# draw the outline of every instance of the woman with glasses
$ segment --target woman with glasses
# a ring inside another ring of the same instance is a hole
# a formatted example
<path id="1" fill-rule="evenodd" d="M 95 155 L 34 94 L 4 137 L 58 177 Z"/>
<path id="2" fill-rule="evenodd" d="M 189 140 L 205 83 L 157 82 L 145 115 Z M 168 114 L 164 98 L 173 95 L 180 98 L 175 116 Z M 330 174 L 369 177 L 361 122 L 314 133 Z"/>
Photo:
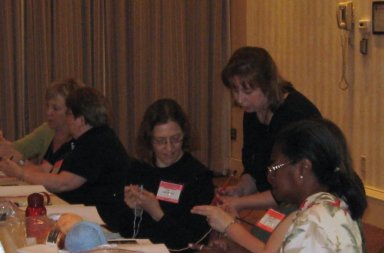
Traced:
<path id="1" fill-rule="evenodd" d="M 231 239 L 251 252 L 364 252 L 363 234 L 358 222 L 367 206 L 367 202 L 362 181 L 354 171 L 344 135 L 336 125 L 326 120 L 305 120 L 292 124 L 280 132 L 276 138 L 271 157 L 271 164 L 268 168 L 268 180 L 272 187 L 271 191 L 277 200 L 296 205 L 300 208 L 278 224 L 269 239 L 265 244 L 250 233 L 239 223 L 235 217 L 214 206 L 195 206 L 191 212 L 206 216 L 211 226 L 215 229 L 226 234 Z"/>
<path id="2" fill-rule="evenodd" d="M 171 249 L 183 249 L 188 251 L 188 243 L 195 242 L 203 238 L 209 230 L 209 226 L 204 218 L 198 215 L 191 214 L 190 210 L 194 205 L 209 204 L 213 198 L 214 190 L 211 171 L 188 152 L 191 148 L 191 130 L 187 117 L 178 103 L 171 99 L 160 99 L 149 106 L 145 113 L 139 129 L 136 148 L 137 160 L 131 167 L 127 174 L 127 185 L 125 189 L 125 202 L 129 208 L 123 217 L 120 233 L 127 237 L 149 238 L 153 242 L 164 243 Z"/>

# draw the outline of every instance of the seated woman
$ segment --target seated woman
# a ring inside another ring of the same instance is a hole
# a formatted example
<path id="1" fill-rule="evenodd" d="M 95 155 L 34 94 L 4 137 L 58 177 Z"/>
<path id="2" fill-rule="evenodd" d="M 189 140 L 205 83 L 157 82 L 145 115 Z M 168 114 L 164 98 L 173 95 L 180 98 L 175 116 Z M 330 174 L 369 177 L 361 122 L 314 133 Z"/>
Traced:
<path id="1" fill-rule="evenodd" d="M 0 133 L 0 156 L 7 157 L 12 157 L 12 160 L 22 164 L 26 161 L 30 160 L 34 160 L 35 164 L 39 165 L 39 168 L 45 171 L 53 171 L 54 169 L 58 169 L 59 165 L 66 154 L 71 150 L 70 145 L 71 135 L 66 124 L 66 114 L 67 108 L 65 104 L 65 101 L 70 92 L 80 87 L 86 86 L 81 81 L 73 78 L 68 79 L 53 81 L 46 90 L 45 98 L 46 102 L 46 113 L 47 121 L 22 138 L 12 143 L 8 141 Z"/>
<path id="2" fill-rule="evenodd" d="M 120 212 L 125 206 L 124 200 L 125 170 L 121 169 L 129 166 L 130 160 L 124 147 L 115 133 L 108 125 L 108 108 L 106 99 L 98 90 L 88 87 L 83 87 L 75 90 L 69 94 L 66 100 L 67 112 L 67 124 L 69 131 L 74 138 L 72 151 L 65 157 L 58 174 L 29 170 L 8 159 L 0 160 L 0 168 L 5 174 L 18 177 L 31 184 L 41 184 L 49 191 L 55 193 L 62 199 L 72 204 L 94 205 L 107 226 L 113 231 L 117 229 Z"/>
<path id="3" fill-rule="evenodd" d="M 137 154 L 139 159 L 131 166 L 131 170 L 127 174 L 127 185 L 125 189 L 125 202 L 128 207 L 121 223 L 120 234 L 127 237 L 149 238 L 154 243 L 165 243 L 169 248 L 176 249 L 184 248 L 188 251 L 188 243 L 195 242 L 204 237 L 210 229 L 206 219 L 198 215 L 191 214 L 190 210 L 194 205 L 209 204 L 213 198 L 214 190 L 211 171 L 188 152 L 191 142 L 190 126 L 185 114 L 178 103 L 170 99 L 160 99 L 152 104 L 146 111 L 140 126 L 137 141 Z"/>
<path id="4" fill-rule="evenodd" d="M 353 169 L 345 138 L 339 128 L 328 120 L 315 121 L 307 120 L 292 124 L 283 130 L 276 138 L 271 156 L 271 164 L 268 168 L 268 179 L 272 186 L 272 191 L 277 200 L 298 205 L 299 209 L 290 215 L 280 223 L 265 244 L 252 235 L 241 224 L 237 223 L 235 218 L 218 207 L 212 206 L 197 206 L 192 209 L 192 213 L 200 214 L 206 216 L 211 226 L 218 231 L 223 232 L 232 240 L 252 252 L 313 252 L 363 252 L 364 248 L 361 229 L 358 221 L 362 216 L 367 204 L 363 183 Z"/>

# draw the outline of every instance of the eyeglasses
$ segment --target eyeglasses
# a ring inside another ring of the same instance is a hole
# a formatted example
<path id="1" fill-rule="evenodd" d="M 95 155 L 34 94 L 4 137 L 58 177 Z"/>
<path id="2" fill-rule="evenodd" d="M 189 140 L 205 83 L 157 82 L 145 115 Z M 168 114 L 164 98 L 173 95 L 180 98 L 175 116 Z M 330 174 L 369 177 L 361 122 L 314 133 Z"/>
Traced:
<path id="1" fill-rule="evenodd" d="M 277 176 L 276 175 L 276 171 L 291 163 L 290 161 L 287 162 L 278 164 L 269 166 L 267 168 L 269 174 L 273 177 Z"/>
<path id="2" fill-rule="evenodd" d="M 176 145 L 182 143 L 184 137 L 183 134 L 178 134 L 168 137 L 153 137 L 152 140 L 152 144 L 159 146 L 164 146 L 168 144 L 169 143 L 173 145 Z"/>

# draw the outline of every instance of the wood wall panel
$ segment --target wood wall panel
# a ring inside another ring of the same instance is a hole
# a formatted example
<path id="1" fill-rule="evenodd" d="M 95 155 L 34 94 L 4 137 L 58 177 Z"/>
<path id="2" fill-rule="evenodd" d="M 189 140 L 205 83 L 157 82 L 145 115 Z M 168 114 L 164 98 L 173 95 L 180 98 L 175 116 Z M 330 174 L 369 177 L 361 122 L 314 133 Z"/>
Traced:
<path id="1" fill-rule="evenodd" d="M 336 24 L 336 8 L 339 1 L 335 0 L 267 0 L 247 0 L 246 7 L 242 9 L 246 14 L 246 40 L 244 44 L 264 47 L 269 51 L 278 64 L 282 76 L 291 81 L 297 89 L 303 93 L 317 105 L 324 116 L 336 122 L 343 130 L 349 142 L 357 172 L 361 175 L 370 194 L 380 199 L 384 197 L 384 173 L 382 169 L 384 162 L 384 87 L 384 71 L 382 67 L 384 62 L 384 36 L 368 35 L 369 43 L 368 55 L 361 54 L 359 50 L 359 44 L 363 34 L 355 27 L 352 32 L 347 32 L 338 28 Z M 366 18 L 371 19 L 371 1 L 363 0 L 354 0 L 355 21 Z M 238 155 L 239 149 L 231 153 Z M 232 147 L 241 147 L 238 143 Z M 237 35 L 232 31 L 232 37 Z"/>

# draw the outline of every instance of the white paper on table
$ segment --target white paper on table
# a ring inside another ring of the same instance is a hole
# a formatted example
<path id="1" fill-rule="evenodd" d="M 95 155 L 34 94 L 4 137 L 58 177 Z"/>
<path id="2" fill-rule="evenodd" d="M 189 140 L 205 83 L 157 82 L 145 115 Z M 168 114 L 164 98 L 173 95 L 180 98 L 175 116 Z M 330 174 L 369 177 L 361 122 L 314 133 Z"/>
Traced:
<path id="1" fill-rule="evenodd" d="M 19 185 L 15 186 L 0 186 L 0 197 L 18 197 L 27 196 L 33 193 L 47 192 L 48 194 L 52 194 L 46 190 L 44 186 L 40 185 Z"/>
<path id="2" fill-rule="evenodd" d="M 15 177 L 6 176 L 1 170 L 0 172 L 0 184 L 1 186 L 14 185 L 20 185 L 20 180 L 19 180 Z"/>
<path id="3" fill-rule="evenodd" d="M 28 246 L 21 248 L 17 249 L 17 253 L 59 253 L 69 253 L 68 251 L 60 250 L 58 250 L 56 246 L 54 246 L 43 244 L 36 244 L 34 245 Z"/>
<path id="4" fill-rule="evenodd" d="M 51 215 L 56 214 L 71 213 L 76 214 L 80 216 L 85 220 L 88 221 L 93 222 L 100 225 L 105 224 L 104 222 L 99 215 L 95 206 L 74 205 L 70 205 L 64 204 L 62 205 L 56 205 L 46 206 L 48 216 Z"/>

